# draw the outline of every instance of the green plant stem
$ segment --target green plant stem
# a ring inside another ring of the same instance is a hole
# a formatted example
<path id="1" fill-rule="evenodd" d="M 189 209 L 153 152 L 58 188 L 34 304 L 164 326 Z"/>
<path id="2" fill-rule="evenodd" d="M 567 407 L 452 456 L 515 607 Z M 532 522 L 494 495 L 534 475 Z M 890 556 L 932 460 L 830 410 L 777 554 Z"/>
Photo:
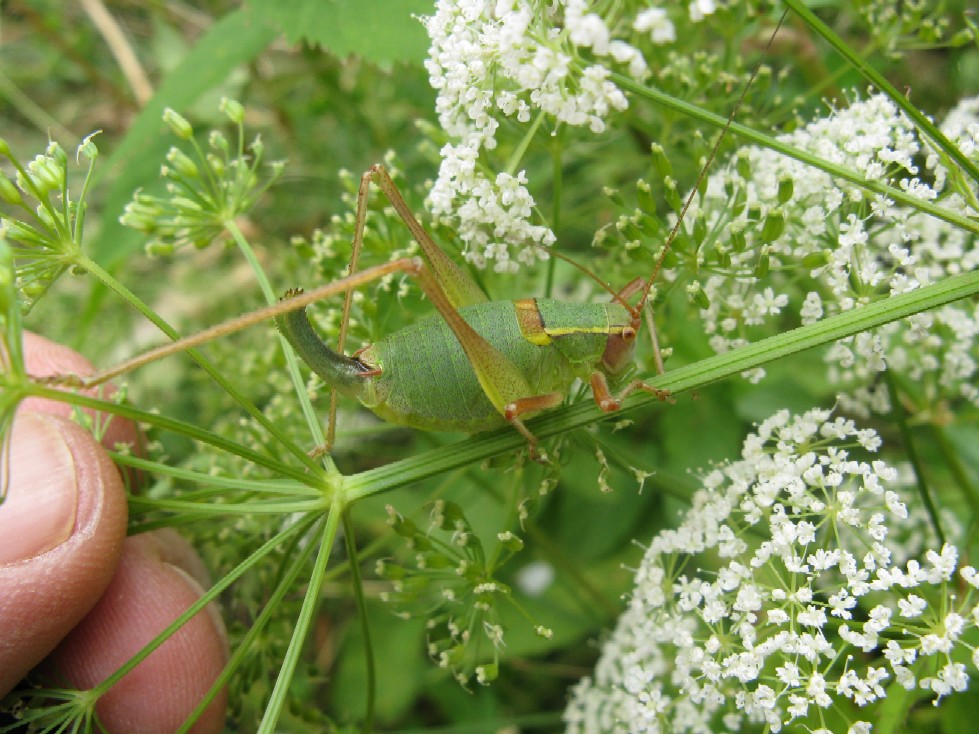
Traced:
<path id="1" fill-rule="evenodd" d="M 198 502 L 159 498 L 147 498 L 135 496 L 129 498 L 130 510 L 180 512 L 187 511 L 209 516 L 267 514 L 286 516 L 296 513 L 318 513 L 324 510 L 324 500 L 286 501 L 267 501 L 250 498 L 243 502 L 225 503 L 216 503 Z"/>
<path id="2" fill-rule="evenodd" d="M 970 478 L 961 459 L 961 453 L 954 448 L 949 440 L 947 433 L 942 426 L 931 422 L 931 428 L 937 446 L 943 458 L 944 464 L 952 476 L 965 498 L 972 508 L 974 516 L 979 520 L 979 489 Z"/>
<path id="3" fill-rule="evenodd" d="M 865 78 L 882 91 L 914 122 L 925 135 L 933 140 L 937 146 L 972 176 L 973 180 L 979 180 L 979 166 L 954 145 L 938 128 L 931 120 L 911 104 L 907 96 L 901 93 L 884 77 L 870 65 L 801 2 L 797 0 L 785 0 L 785 4 L 795 13 L 816 33 L 824 39 Z"/>
<path id="4" fill-rule="evenodd" d="M 144 459 L 120 452 L 109 452 L 114 462 L 119 465 L 170 477 L 177 480 L 199 484 L 218 490 L 230 490 L 251 492 L 263 494 L 303 495 L 309 497 L 322 497 L 322 490 L 290 480 L 251 479 L 229 476 L 217 476 Z"/>
<path id="5" fill-rule="evenodd" d="M 326 442 L 319 419 L 311 403 L 305 382 L 302 377 L 295 353 L 283 336 L 277 332 L 277 336 L 284 353 L 288 373 L 292 382 L 305 419 L 316 446 L 323 446 Z M 223 224 L 232 235 L 239 249 L 251 267 L 265 299 L 269 305 L 274 304 L 277 300 L 266 275 L 250 245 L 238 226 L 232 219 Z M 324 459 L 327 463 L 328 471 L 335 474 L 336 468 L 328 454 L 324 454 Z"/>
<path id="6" fill-rule="evenodd" d="M 377 681 L 375 657 L 371 640 L 370 627 L 355 537 L 355 529 L 348 510 L 343 513 L 344 538 L 348 557 L 347 563 L 350 570 L 352 587 L 362 631 L 367 684 L 363 730 L 364 734 L 371 734 L 374 729 Z"/>
<path id="7" fill-rule="evenodd" d="M 202 700 L 177 731 L 177 734 L 186 733 L 222 688 L 227 684 L 231 677 L 244 661 L 261 633 L 279 607 L 286 594 L 293 590 L 293 586 L 299 574 L 306 565 L 315 547 L 315 543 L 302 544 L 297 555 L 292 556 L 292 561 L 286 574 L 279 580 L 264 607 L 248 631 L 241 640 L 222 671 Z M 313 523 L 314 519 L 308 516 L 298 523 L 300 531 L 293 534 L 293 538 L 300 538 Z"/>
<path id="8" fill-rule="evenodd" d="M 57 389 L 27 381 L 23 388 L 23 397 L 33 396 L 108 413 L 140 423 L 144 423 L 213 446 L 218 449 L 238 456 L 284 477 L 288 477 L 312 487 L 322 488 L 324 479 L 318 468 L 314 473 L 290 466 L 238 443 L 191 424 L 158 414 L 138 410 L 130 406 L 90 397 L 84 394 Z"/>
<path id="9" fill-rule="evenodd" d="M 277 730 L 277 723 L 286 702 L 286 697 L 299 661 L 307 634 L 312 623 L 321 592 L 327 566 L 336 537 L 340 520 L 345 508 L 342 492 L 336 492 L 318 545 L 318 553 L 292 637 L 278 674 L 272 693 L 258 730 L 258 734 L 271 734 Z"/>
<path id="10" fill-rule="evenodd" d="M 699 388 L 775 360 L 818 346 L 933 308 L 979 293 L 979 271 L 964 274 L 825 319 L 815 324 L 800 327 L 724 354 L 716 355 L 648 379 L 649 386 L 678 393 Z M 525 447 L 527 442 L 515 431 L 508 426 L 346 478 L 346 496 L 350 502 L 393 489 L 457 468 L 477 463 L 493 456 Z M 612 414 L 600 413 L 591 401 L 583 401 L 569 407 L 557 409 L 529 422 L 527 427 L 539 438 L 546 438 L 610 418 L 617 418 L 657 401 L 653 395 L 642 393 L 630 397 L 620 411 Z"/>
<path id="11" fill-rule="evenodd" d="M 277 534 L 245 559 L 208 590 L 184 612 L 124 664 L 92 689 L 97 698 L 103 695 L 122 678 L 153 652 L 167 639 L 215 599 L 226 589 L 265 556 L 291 535 L 307 525 L 301 522 Z"/>
<path id="12" fill-rule="evenodd" d="M 890 394 L 892 418 L 897 425 L 901 435 L 905 454 L 913 469 L 918 493 L 928 513 L 940 545 L 944 545 L 946 541 L 937 510 L 925 478 L 923 465 L 919 457 L 910 428 L 908 424 L 897 382 L 889 369 L 884 371 L 884 377 Z"/>
<path id="13" fill-rule="evenodd" d="M 312 471 L 319 471 L 319 465 L 310 458 L 304 450 L 292 441 L 271 421 L 212 364 L 196 349 L 188 349 L 186 353 L 254 419 L 258 422 L 282 445 Z M 132 306 L 172 340 L 178 339 L 179 335 L 172 327 L 109 273 L 87 256 L 80 255 L 79 265 Z"/>
<path id="14" fill-rule="evenodd" d="M 562 125 L 554 132 L 550 146 L 552 165 L 551 223 L 551 232 L 558 233 L 561 224 L 563 186 L 564 182 L 562 160 L 563 146 L 566 128 Z M 553 298 L 556 263 L 556 258 L 552 257 L 548 260 L 547 266 L 545 288 L 544 293 L 546 298 Z"/>
<path id="15" fill-rule="evenodd" d="M 732 120 L 727 128 L 730 132 L 758 145 L 775 151 L 874 193 L 878 194 L 952 224 L 974 234 L 979 234 L 979 222 L 966 217 L 877 181 L 867 180 L 853 171 L 835 164 Z M 645 86 L 626 76 L 614 72 L 609 75 L 610 80 L 623 89 L 695 119 L 722 129 L 729 123 L 727 119 L 672 96 L 654 88 Z"/>
<path id="16" fill-rule="evenodd" d="M 513 175 L 516 171 L 545 117 L 546 113 L 540 111 L 509 158 L 504 169 L 506 173 Z"/>

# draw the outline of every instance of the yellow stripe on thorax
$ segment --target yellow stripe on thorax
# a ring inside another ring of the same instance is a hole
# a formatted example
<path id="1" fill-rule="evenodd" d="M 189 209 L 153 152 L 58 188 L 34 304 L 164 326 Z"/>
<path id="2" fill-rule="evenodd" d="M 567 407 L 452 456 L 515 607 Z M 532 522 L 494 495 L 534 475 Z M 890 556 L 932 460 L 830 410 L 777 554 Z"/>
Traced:
<path id="1" fill-rule="evenodd" d="M 598 326 L 551 327 L 545 329 L 547 334 L 553 337 L 557 337 L 565 335 L 574 334 L 588 333 L 609 334 L 611 330 L 608 325 L 602 325 Z"/>
<path id="2" fill-rule="evenodd" d="M 609 334 L 616 333 L 621 329 L 606 322 L 598 324 L 585 324 L 566 326 L 549 326 L 545 324 L 536 299 L 527 298 L 517 300 L 513 302 L 517 319 L 521 334 L 528 342 L 538 346 L 545 346 L 551 344 L 554 339 L 566 336 L 580 334 Z"/>

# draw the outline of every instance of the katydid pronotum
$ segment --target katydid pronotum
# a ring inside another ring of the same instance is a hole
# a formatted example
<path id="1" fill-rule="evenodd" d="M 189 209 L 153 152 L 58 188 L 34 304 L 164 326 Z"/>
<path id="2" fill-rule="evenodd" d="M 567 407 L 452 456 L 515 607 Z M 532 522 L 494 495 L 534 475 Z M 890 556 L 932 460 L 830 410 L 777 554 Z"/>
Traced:
<path id="1" fill-rule="evenodd" d="M 339 393 L 354 397 L 385 420 L 429 430 L 454 430 L 474 433 L 510 424 L 527 440 L 531 458 L 539 458 L 536 438 L 524 423 L 528 417 L 561 404 L 576 379 L 587 380 L 598 408 L 606 412 L 618 410 L 626 397 L 639 389 L 667 399 L 668 393 L 637 378 L 611 389 L 631 365 L 642 313 L 661 266 L 726 132 L 754 78 L 755 70 L 731 113 L 678 216 L 648 279 L 637 278 L 617 292 L 589 273 L 613 298 L 602 304 L 567 303 L 549 299 L 490 301 L 476 283 L 439 248 L 415 217 L 384 167 L 376 164 L 362 176 L 358 197 L 351 272 L 349 276 L 307 292 L 291 289 L 279 302 L 156 349 L 89 378 L 53 381 L 89 387 L 145 364 L 268 319 L 274 319 L 281 333 L 312 369 Z M 415 278 L 438 312 L 348 356 L 342 354 L 352 290 L 397 271 Z M 356 273 L 356 262 L 363 240 L 370 183 L 382 190 L 422 249 L 424 258 L 401 258 Z M 342 292 L 346 294 L 338 352 L 330 348 L 315 334 L 304 312 L 307 305 Z M 332 442 L 335 413 L 335 393 L 327 442 Z M 641 293 L 635 307 L 628 301 Z"/>

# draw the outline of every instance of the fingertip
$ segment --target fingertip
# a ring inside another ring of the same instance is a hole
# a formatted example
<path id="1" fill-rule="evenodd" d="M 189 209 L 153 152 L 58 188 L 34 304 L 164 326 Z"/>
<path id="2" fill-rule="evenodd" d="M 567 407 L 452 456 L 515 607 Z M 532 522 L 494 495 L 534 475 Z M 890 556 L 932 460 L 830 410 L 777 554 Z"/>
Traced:
<path id="1" fill-rule="evenodd" d="M 111 580 L 124 544 L 127 515 L 126 497 L 119 473 L 94 438 L 77 425 L 58 417 L 24 413 L 16 416 L 11 433 L 11 473 L 7 501 L 0 508 L 0 519 L 6 538 L 16 538 L 15 552 L 4 557 L 0 575 L 0 694 L 5 693 L 54 647 L 95 604 Z M 59 484 L 58 496 L 52 496 L 51 483 Z"/>
<path id="2" fill-rule="evenodd" d="M 153 533 L 128 539 L 118 570 L 103 598 L 51 657 L 57 669 L 74 685 L 85 690 L 96 685 L 118 669 L 200 598 L 204 588 L 181 564 L 192 553 L 181 538 Z M 228 657 L 224 626 L 212 604 L 193 617 L 110 689 L 97 703 L 98 717 L 109 732 L 170 732 L 179 727 L 203 698 L 223 668 Z M 220 732 L 225 724 L 226 692 L 222 689 L 190 730 L 197 733 Z"/>

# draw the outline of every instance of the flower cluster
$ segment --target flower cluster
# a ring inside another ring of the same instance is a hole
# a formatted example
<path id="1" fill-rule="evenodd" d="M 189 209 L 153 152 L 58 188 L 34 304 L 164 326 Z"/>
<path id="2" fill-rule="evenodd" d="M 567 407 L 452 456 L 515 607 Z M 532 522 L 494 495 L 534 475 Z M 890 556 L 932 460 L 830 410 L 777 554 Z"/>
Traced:
<path id="1" fill-rule="evenodd" d="M 0 171 L 0 200 L 14 212 L 0 218 L 0 236 L 11 244 L 17 264 L 16 286 L 25 311 L 29 311 L 34 304 L 66 270 L 77 267 L 85 269 L 87 261 L 82 251 L 83 228 L 87 189 L 98 153 L 91 134 L 78 145 L 76 158 L 88 160 L 88 171 L 77 201 L 73 199 L 69 188 L 68 157 L 61 145 L 53 141 L 49 143 L 44 153 L 36 156 L 24 166 L 14 155 L 5 141 L 0 140 L 0 157 L 6 158 L 15 170 L 14 182 Z"/>
<path id="2" fill-rule="evenodd" d="M 414 555 L 414 569 L 389 561 L 378 561 L 377 574 L 392 583 L 392 591 L 382 595 L 383 600 L 396 606 L 403 617 L 411 616 L 422 601 L 427 620 L 429 654 L 440 667 L 450 670 L 459 683 L 466 686 L 473 676 L 479 684 L 488 684 L 497 678 L 500 652 L 505 646 L 505 631 L 498 608 L 501 602 L 511 600 L 511 588 L 494 577 L 496 572 L 524 547 L 521 539 L 509 531 L 498 534 L 499 549 L 487 555 L 460 506 L 440 499 L 433 504 L 429 531 L 425 532 L 388 506 L 389 522 L 395 531 L 406 539 Z M 537 625 L 534 632 L 543 637 L 551 637 L 549 629 Z"/>
<path id="3" fill-rule="evenodd" d="M 755 328 L 779 316 L 792 304 L 799 309 L 802 324 L 863 305 L 883 296 L 899 294 L 979 266 L 979 248 L 975 237 L 955 226 L 861 189 L 772 151 L 753 147 L 742 149 L 730 167 L 710 177 L 705 198 L 696 200 L 685 223 L 689 233 L 697 227 L 715 236 L 696 252 L 697 263 L 685 263 L 706 276 L 688 286 L 705 306 L 701 313 L 714 350 L 721 353 L 745 344 Z M 876 376 L 888 364 L 921 386 L 923 403 L 935 403 L 943 397 L 962 397 L 979 406 L 979 393 L 973 384 L 977 368 L 976 336 L 979 332 L 979 308 L 962 302 L 843 340 L 826 352 L 830 380 L 843 390 L 841 406 L 860 415 L 889 409 L 887 391 L 874 386 Z M 977 215 L 975 193 L 949 175 L 941 157 L 924 146 L 910 121 L 882 94 L 821 117 L 781 139 L 789 144 L 876 181 L 881 181 L 964 216 Z M 979 101 L 964 101 L 947 119 L 944 132 L 968 155 L 976 156 Z M 760 369 L 748 376 L 756 381 L 764 375 Z M 927 171 L 918 170 L 923 156 Z"/>
<path id="4" fill-rule="evenodd" d="M 237 139 L 232 145 L 220 131 L 212 130 L 208 137 L 208 151 L 203 151 L 195 140 L 192 125 L 178 113 L 168 108 L 162 117 L 174 134 L 192 148 L 193 158 L 176 146 L 167 153 L 167 163 L 161 167 L 161 176 L 166 179 L 167 197 L 159 197 L 137 191 L 120 218 L 120 222 L 153 237 L 146 250 L 153 255 L 165 255 L 188 244 L 202 249 L 225 233 L 227 224 L 250 209 L 258 199 L 281 174 L 284 168 L 283 162 L 271 162 L 268 177 L 263 181 L 260 175 L 264 145 L 259 137 L 250 143 L 246 154 L 244 136 L 244 109 L 239 102 L 223 98 L 219 108 L 236 127 Z"/>
<path id="5" fill-rule="evenodd" d="M 428 201 L 434 216 L 454 226 L 466 247 L 466 257 L 481 266 L 493 259 L 496 271 L 514 271 L 518 265 L 511 257 L 509 245 L 550 245 L 555 237 L 546 226 L 531 223 L 535 201 L 527 189 L 525 172 L 509 171 L 490 176 L 480 158 L 484 152 L 495 148 L 501 120 L 530 126 L 529 136 L 545 116 L 557 124 L 584 127 L 597 134 L 604 132 L 610 115 L 628 108 L 627 96 L 609 79 L 613 69 L 640 81 L 650 74 L 642 47 L 676 40 L 675 27 L 666 8 L 621 6 L 611 18 L 590 11 L 586 0 L 560 0 L 551 4 L 530 0 L 439 0 L 435 14 L 424 21 L 432 43 L 426 64 L 432 86 L 438 91 L 437 108 L 440 125 L 451 140 L 441 150 L 441 166 Z M 715 0 L 697 0 L 689 5 L 689 19 L 696 22 L 715 12 Z M 540 247 L 518 248 L 516 260 L 530 262 L 541 256 Z"/>
<path id="6" fill-rule="evenodd" d="M 568 734 L 596 732 L 741 731 L 761 726 L 776 733 L 791 722 L 797 730 L 866 732 L 890 685 L 932 691 L 936 700 L 967 687 L 970 670 L 979 665 L 979 652 L 968 642 L 979 623 L 979 576 L 973 567 L 959 566 L 957 548 L 947 544 L 938 551 L 924 548 L 930 534 L 924 516 L 909 510 L 897 483 L 897 471 L 880 460 L 866 462 L 851 457 L 847 446 L 874 453 L 881 443 L 875 433 L 815 409 L 795 418 L 785 410 L 764 421 L 744 443 L 741 460 L 710 470 L 679 527 L 654 537 L 638 570 L 629 605 L 604 647 L 594 674 L 577 684 L 565 713 Z"/>

